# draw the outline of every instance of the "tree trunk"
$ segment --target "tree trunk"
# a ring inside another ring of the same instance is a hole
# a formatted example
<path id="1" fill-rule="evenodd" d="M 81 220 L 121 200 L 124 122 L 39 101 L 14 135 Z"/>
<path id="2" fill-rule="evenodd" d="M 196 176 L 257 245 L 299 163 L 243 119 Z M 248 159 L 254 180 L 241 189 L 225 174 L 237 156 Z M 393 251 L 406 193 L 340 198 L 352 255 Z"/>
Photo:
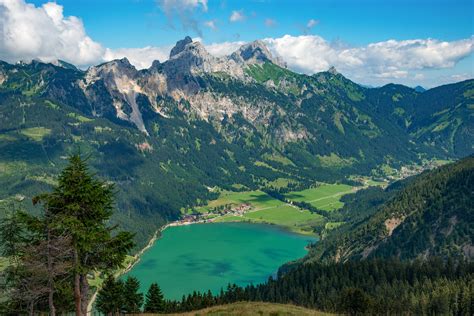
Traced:
<path id="1" fill-rule="evenodd" d="M 74 265 L 76 269 L 76 271 L 74 277 L 74 292 L 75 308 L 75 312 L 76 316 L 82 316 L 81 311 L 81 295 L 80 280 L 80 276 L 78 272 L 77 271 L 79 265 L 79 261 L 78 254 L 76 249 L 74 249 Z"/>
<path id="2" fill-rule="evenodd" d="M 48 281 L 48 287 L 49 289 L 48 298 L 49 310 L 50 308 L 49 315 L 51 316 L 55 316 L 56 312 L 54 304 L 54 283 L 53 266 L 53 262 L 51 248 L 51 231 L 49 227 L 47 229 L 47 259 Z"/>
<path id="3" fill-rule="evenodd" d="M 88 303 L 89 283 L 88 285 L 87 275 L 83 274 L 81 274 L 80 278 L 81 290 L 81 307 L 82 315 L 87 315 Z"/>

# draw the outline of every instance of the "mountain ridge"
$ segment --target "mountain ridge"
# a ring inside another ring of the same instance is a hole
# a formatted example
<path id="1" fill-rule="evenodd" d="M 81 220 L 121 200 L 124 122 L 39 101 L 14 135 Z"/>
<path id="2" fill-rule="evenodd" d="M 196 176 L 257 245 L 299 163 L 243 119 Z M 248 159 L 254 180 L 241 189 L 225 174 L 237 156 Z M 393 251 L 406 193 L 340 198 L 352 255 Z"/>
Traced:
<path id="1" fill-rule="evenodd" d="M 387 170 L 433 158 L 454 159 L 471 154 L 474 136 L 472 120 L 474 81 L 470 80 L 419 93 L 408 87 L 393 85 L 371 89 L 356 84 L 333 69 L 310 76 L 295 73 L 284 67 L 258 42 L 244 46 L 234 57 L 216 58 L 203 51 L 202 45 L 185 39 L 173 53 L 173 58 L 162 63 L 157 61 L 148 69 L 138 70 L 126 59 L 115 60 L 92 67 L 85 71 L 62 64 L 47 64 L 36 61 L 14 65 L 0 61 L 0 168 L 5 171 L 0 178 L 0 200 L 20 193 L 29 196 L 45 188 L 54 180 L 55 166 L 61 166 L 65 155 L 80 147 L 94 157 L 93 168 L 109 181 L 119 184 L 121 197 L 118 204 L 121 213 L 114 219 L 129 225 L 144 224 L 143 239 L 166 220 L 173 220 L 180 216 L 180 210 L 200 205 L 217 194 L 207 189 L 216 186 L 227 190 L 270 188 L 276 185 L 306 187 L 318 181 L 331 182 L 350 182 L 349 175 L 385 177 Z M 149 217 L 156 215 L 156 222 L 145 223 Z"/>

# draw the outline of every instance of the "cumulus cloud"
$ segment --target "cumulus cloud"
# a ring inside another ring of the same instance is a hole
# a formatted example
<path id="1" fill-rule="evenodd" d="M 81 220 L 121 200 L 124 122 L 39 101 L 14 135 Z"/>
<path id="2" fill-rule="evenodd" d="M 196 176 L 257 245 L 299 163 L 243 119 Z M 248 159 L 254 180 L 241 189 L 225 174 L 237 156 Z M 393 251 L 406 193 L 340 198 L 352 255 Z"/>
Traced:
<path id="1" fill-rule="evenodd" d="M 229 18 L 230 23 L 231 22 L 236 22 L 243 21 L 245 18 L 245 14 L 244 16 L 243 10 L 241 10 L 235 11 L 237 10 L 233 11 L 232 12 Z"/>
<path id="2" fill-rule="evenodd" d="M 199 26 L 199 24 L 195 16 L 195 10 L 200 7 L 202 11 L 207 12 L 208 8 L 208 0 L 156 0 L 156 2 L 161 9 L 166 15 L 168 19 L 169 24 L 173 27 L 176 19 L 182 26 L 184 30 L 192 30 L 202 37 L 202 32 Z"/>
<path id="3" fill-rule="evenodd" d="M 236 41 L 234 42 L 226 42 L 216 43 L 205 45 L 206 50 L 211 54 L 215 56 L 220 57 L 232 54 L 234 52 L 240 48 L 240 47 L 246 43 L 247 42 L 241 41 Z"/>
<path id="4" fill-rule="evenodd" d="M 104 60 L 108 61 L 125 57 L 138 69 L 144 69 L 150 67 L 154 60 L 158 60 L 162 62 L 168 59 L 170 50 L 171 50 L 172 46 L 154 47 L 149 46 L 142 48 L 131 48 L 111 49 L 107 49 L 103 57 Z"/>
<path id="5" fill-rule="evenodd" d="M 104 48 L 98 43 L 92 40 L 86 33 L 82 21 L 75 16 L 63 17 L 63 7 L 53 2 L 44 3 L 41 7 L 36 7 L 32 4 L 28 4 L 23 0 L 0 0 L 0 59 L 12 62 L 23 60 L 39 59 L 47 62 L 59 59 L 81 66 L 89 65 L 100 60 L 104 52 Z"/>
<path id="6" fill-rule="evenodd" d="M 317 35 L 310 35 L 294 36 L 286 35 L 280 38 L 268 38 L 264 40 L 271 51 L 284 59 L 290 68 L 299 72 L 310 74 L 321 71 L 327 70 L 330 66 L 334 66 L 343 73 L 356 78 L 365 78 L 370 77 L 384 79 L 394 79 L 407 78 L 412 70 L 450 68 L 462 59 L 470 55 L 474 50 L 474 37 L 456 41 L 447 42 L 434 39 L 421 39 L 397 41 L 391 40 L 369 44 L 361 47 L 353 47 L 330 42 Z"/>

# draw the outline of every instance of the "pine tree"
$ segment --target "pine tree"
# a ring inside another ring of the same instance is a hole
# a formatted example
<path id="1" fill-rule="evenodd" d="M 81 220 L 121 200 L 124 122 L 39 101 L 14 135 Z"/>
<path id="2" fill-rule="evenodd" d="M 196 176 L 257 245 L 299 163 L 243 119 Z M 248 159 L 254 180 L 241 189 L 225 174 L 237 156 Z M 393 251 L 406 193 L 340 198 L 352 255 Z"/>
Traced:
<path id="1" fill-rule="evenodd" d="M 163 312 L 164 310 L 164 300 L 162 292 L 160 288 L 157 283 L 152 283 L 146 295 L 146 299 L 144 308 L 144 312 L 151 313 L 156 313 Z"/>
<path id="2" fill-rule="evenodd" d="M 341 295 L 341 302 L 340 306 L 342 307 L 342 311 L 350 315 L 354 315 L 363 314 L 369 309 L 370 300 L 366 293 L 362 290 L 358 288 L 346 288 Z"/>
<path id="3" fill-rule="evenodd" d="M 111 275 L 104 282 L 102 288 L 99 292 L 97 296 L 96 303 L 97 309 L 102 313 L 109 315 L 119 315 L 124 309 L 124 285 L 123 281 L 119 280 L 115 280 Z"/>
<path id="4" fill-rule="evenodd" d="M 107 224 L 113 212 L 114 191 L 111 185 L 92 176 L 85 161 L 78 155 L 72 155 L 69 159 L 69 164 L 61 173 L 58 180 L 58 184 L 54 187 L 53 192 L 40 195 L 34 198 L 34 204 L 42 202 L 48 214 L 55 217 L 60 218 L 65 230 L 69 232 L 72 237 L 74 283 L 74 296 L 76 315 L 83 316 L 87 314 L 89 286 L 86 274 L 98 270 L 108 272 L 121 265 L 127 253 L 133 246 L 133 234 L 126 232 L 120 232 L 116 234 L 112 234 L 114 227 L 109 227 Z"/>
<path id="5" fill-rule="evenodd" d="M 137 278 L 133 277 L 128 277 L 124 284 L 124 288 L 123 297 L 124 304 L 123 308 L 126 313 L 139 313 L 141 308 L 143 304 L 143 293 L 138 292 L 140 288 L 140 283 Z"/>

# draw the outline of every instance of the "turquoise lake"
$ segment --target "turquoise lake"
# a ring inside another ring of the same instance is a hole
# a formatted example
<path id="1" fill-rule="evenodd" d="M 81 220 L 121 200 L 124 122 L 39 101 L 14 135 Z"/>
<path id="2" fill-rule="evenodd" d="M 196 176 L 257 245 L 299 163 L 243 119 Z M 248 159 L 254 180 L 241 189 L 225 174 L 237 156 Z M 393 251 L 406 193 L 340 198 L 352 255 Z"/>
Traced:
<path id="1" fill-rule="evenodd" d="M 133 275 L 141 281 L 141 290 L 145 293 L 152 282 L 158 282 L 167 299 L 181 299 L 182 295 L 191 293 L 195 290 L 204 291 L 210 289 L 213 293 L 217 293 L 229 283 L 235 283 L 239 285 L 256 284 L 266 281 L 268 277 L 275 274 L 280 266 L 286 262 L 303 257 L 306 253 L 305 247 L 316 240 L 311 237 L 292 233 L 274 226 L 242 223 L 215 223 L 211 224 L 196 224 L 184 226 L 170 227 L 164 231 L 161 238 L 149 249 L 142 255 L 141 259 L 126 276 Z"/>

